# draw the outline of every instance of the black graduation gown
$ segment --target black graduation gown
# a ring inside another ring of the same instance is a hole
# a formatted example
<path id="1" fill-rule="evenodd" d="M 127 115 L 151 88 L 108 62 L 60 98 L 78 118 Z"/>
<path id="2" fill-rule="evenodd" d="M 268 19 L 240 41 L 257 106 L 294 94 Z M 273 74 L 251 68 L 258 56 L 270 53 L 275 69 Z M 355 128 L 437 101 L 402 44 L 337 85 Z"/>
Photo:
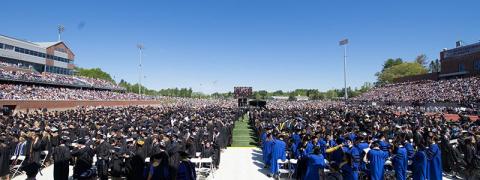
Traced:
<path id="1" fill-rule="evenodd" d="M 12 148 L 9 146 L 3 144 L 1 145 L 0 146 L 0 177 L 6 176 L 9 172 L 10 159 L 12 152 Z"/>
<path id="2" fill-rule="evenodd" d="M 177 142 L 173 142 L 167 146 L 167 152 L 169 156 L 170 174 L 172 179 L 176 179 L 178 168 L 180 161 L 180 156 L 179 152 L 181 151 L 181 145 Z"/>
<path id="3" fill-rule="evenodd" d="M 136 151 L 135 149 L 135 154 L 130 158 L 127 161 L 126 167 L 127 171 L 127 179 L 130 180 L 139 180 L 144 179 L 143 173 L 144 173 L 145 164 L 145 160 L 147 152 L 146 147 L 144 146 L 142 147 L 137 147 Z"/>
<path id="4" fill-rule="evenodd" d="M 63 146 L 60 146 L 54 147 L 51 154 L 52 154 L 54 162 L 54 180 L 68 180 L 69 172 L 69 162 L 71 158 L 71 156 L 70 151 L 68 147 L 61 145 Z"/>
<path id="5" fill-rule="evenodd" d="M 88 170 L 92 167 L 94 152 L 91 148 L 87 146 L 81 149 L 74 149 L 71 155 L 77 157 L 74 168 L 73 169 L 73 174 L 74 178 L 76 178 L 80 177 L 80 175 Z"/>
<path id="6" fill-rule="evenodd" d="M 95 148 L 95 152 L 97 155 L 98 161 L 96 162 L 98 177 L 99 175 L 101 179 L 108 179 L 108 175 L 109 159 L 110 151 L 112 148 L 110 144 L 105 141 L 101 143 Z"/>
<path id="7" fill-rule="evenodd" d="M 32 139 L 31 141 L 28 142 L 26 147 L 28 147 L 27 150 L 26 157 L 26 161 L 27 159 L 28 163 L 35 163 L 39 164 L 41 160 L 41 154 L 43 145 L 42 144 L 42 140 L 39 140 L 35 143 L 34 144 Z"/>

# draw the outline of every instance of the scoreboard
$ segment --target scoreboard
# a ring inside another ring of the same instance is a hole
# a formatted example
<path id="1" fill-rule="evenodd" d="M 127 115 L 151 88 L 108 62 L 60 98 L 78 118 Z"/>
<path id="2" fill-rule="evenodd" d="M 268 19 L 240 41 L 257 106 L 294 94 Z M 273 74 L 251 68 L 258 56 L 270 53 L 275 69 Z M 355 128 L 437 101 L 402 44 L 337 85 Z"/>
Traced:
<path id="1" fill-rule="evenodd" d="M 234 94 L 235 98 L 250 98 L 252 96 L 253 92 L 252 87 L 234 87 Z"/>

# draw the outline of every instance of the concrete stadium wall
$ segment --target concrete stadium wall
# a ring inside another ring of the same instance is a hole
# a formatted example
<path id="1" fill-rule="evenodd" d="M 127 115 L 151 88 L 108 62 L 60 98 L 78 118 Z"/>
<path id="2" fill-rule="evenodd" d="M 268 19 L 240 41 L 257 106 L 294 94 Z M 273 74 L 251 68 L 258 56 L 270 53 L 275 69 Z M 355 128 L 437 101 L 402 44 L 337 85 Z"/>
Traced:
<path id="1" fill-rule="evenodd" d="M 110 101 L 83 100 L 59 100 L 55 101 L 41 100 L 0 100 L 0 107 L 7 106 L 15 106 L 15 111 L 20 111 L 29 109 L 31 110 L 45 108 L 49 110 L 62 109 L 68 109 L 77 107 L 82 106 L 118 106 L 141 105 L 156 105 L 162 103 L 161 101 L 155 100 L 131 101 L 114 100 Z"/>

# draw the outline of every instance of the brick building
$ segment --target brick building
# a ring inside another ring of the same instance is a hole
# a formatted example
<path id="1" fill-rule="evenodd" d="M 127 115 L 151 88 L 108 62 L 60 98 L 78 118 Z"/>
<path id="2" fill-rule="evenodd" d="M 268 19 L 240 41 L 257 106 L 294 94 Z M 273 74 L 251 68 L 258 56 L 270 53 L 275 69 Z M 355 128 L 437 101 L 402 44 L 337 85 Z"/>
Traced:
<path id="1" fill-rule="evenodd" d="M 61 41 L 51 42 L 32 42 L 18 39 L 2 35 L 0 35 L 0 62 L 3 62 L 20 66 L 27 67 L 38 72 L 46 72 L 71 75 L 73 74 L 74 64 L 73 64 L 75 56 L 73 52 L 69 49 L 65 43 Z"/>
<path id="2" fill-rule="evenodd" d="M 464 46 L 463 46 L 461 42 L 457 42 L 457 47 L 452 49 L 446 50 L 446 49 L 441 52 L 440 51 L 441 71 L 438 78 L 442 79 L 457 77 L 465 77 L 480 74 L 480 42 Z"/>
<path id="3" fill-rule="evenodd" d="M 398 82 L 403 82 L 425 80 L 436 80 L 457 78 L 473 76 L 480 75 L 480 42 L 464 46 L 460 41 L 456 43 L 456 47 L 452 49 L 445 49 L 440 52 L 440 61 L 441 67 L 440 72 L 436 73 L 431 73 L 419 75 L 398 78 L 393 81 Z"/>

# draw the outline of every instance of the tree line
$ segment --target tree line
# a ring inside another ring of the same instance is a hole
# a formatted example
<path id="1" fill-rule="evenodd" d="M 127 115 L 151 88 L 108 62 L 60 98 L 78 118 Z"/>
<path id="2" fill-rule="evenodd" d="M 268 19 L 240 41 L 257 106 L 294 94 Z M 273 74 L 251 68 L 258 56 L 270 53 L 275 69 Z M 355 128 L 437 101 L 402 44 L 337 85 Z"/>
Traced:
<path id="1" fill-rule="evenodd" d="M 438 59 L 429 61 L 425 54 L 421 54 L 411 61 L 406 61 L 401 58 L 389 58 L 384 62 L 380 71 L 374 74 L 377 78 L 377 82 L 373 83 L 366 82 L 360 87 L 356 88 L 348 87 L 347 92 L 349 97 L 354 97 L 366 92 L 375 86 L 394 82 L 394 80 L 401 77 L 431 73 L 436 73 L 440 72 L 440 63 Z M 291 91 L 285 91 L 279 90 L 270 92 L 265 90 L 254 91 L 252 98 L 257 99 L 272 99 L 276 96 L 287 97 L 292 100 L 299 96 L 307 97 L 312 100 L 339 99 L 344 97 L 344 89 L 334 89 L 336 88 L 321 92 L 317 89 L 298 89 Z M 224 93 L 216 92 L 210 95 L 199 92 L 195 92 L 190 88 L 171 88 L 156 90 L 151 89 L 141 86 L 142 94 L 157 96 L 182 97 L 205 98 L 233 98 L 234 96 L 233 92 L 228 92 Z M 108 73 L 103 71 L 99 68 L 85 69 L 87 68 L 76 68 L 76 75 L 107 80 L 111 82 L 116 83 Z M 139 87 L 137 83 L 130 83 L 122 79 L 118 84 L 120 86 L 125 88 L 126 92 L 135 93 L 139 93 Z"/>
<path id="2" fill-rule="evenodd" d="M 413 61 L 405 61 L 400 58 L 392 59 L 394 58 L 387 59 L 384 63 L 381 70 L 375 74 L 377 77 L 377 84 L 385 84 L 394 82 L 395 79 L 407 76 L 419 75 L 423 74 L 432 73 L 436 73 L 440 72 L 440 63 L 438 59 L 430 61 L 430 63 L 428 63 L 429 60 L 425 54 L 421 54 L 416 57 Z"/>

